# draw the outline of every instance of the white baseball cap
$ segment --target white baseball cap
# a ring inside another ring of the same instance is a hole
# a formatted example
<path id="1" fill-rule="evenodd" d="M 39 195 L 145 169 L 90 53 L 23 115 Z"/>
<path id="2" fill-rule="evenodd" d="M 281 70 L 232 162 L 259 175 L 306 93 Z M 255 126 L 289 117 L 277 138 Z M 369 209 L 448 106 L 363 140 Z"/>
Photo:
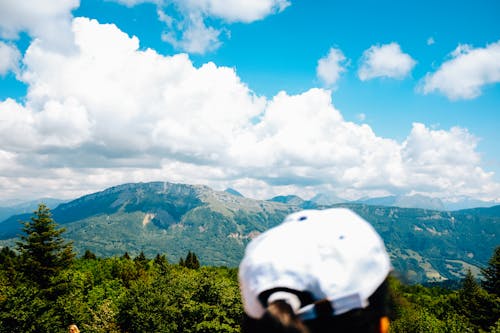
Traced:
<path id="1" fill-rule="evenodd" d="M 385 280 L 391 269 L 391 264 L 382 239 L 370 224 L 349 209 L 341 208 L 334 208 L 323 210 L 305 210 L 289 215 L 282 224 L 268 230 L 251 241 L 246 248 L 244 257 L 239 267 L 239 279 L 244 308 L 247 315 L 258 320 L 266 311 L 259 300 L 259 295 L 266 291 L 278 288 L 309 292 L 315 300 L 327 300 L 331 302 L 334 315 L 344 313 L 353 309 L 368 307 L 368 299 Z M 310 306 L 300 308 L 293 306 L 302 319 L 314 319 L 314 311 Z M 297 303 L 291 298 L 290 303 Z"/>

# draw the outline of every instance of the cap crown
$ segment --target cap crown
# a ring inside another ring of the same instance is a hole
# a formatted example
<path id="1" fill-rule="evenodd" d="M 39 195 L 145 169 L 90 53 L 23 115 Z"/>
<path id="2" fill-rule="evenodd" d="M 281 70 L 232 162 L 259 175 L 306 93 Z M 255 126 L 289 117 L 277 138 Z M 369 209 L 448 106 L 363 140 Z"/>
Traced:
<path id="1" fill-rule="evenodd" d="M 268 230 L 250 242 L 246 249 L 244 257 L 240 265 L 239 276 L 245 312 L 251 317 L 260 318 L 264 312 L 264 308 L 258 299 L 258 295 L 264 291 L 276 288 L 288 288 L 311 293 L 316 300 L 327 298 L 328 300 L 344 299 L 353 295 L 358 296 L 363 306 L 368 305 L 368 298 L 382 283 L 390 272 L 391 266 L 383 241 L 370 224 L 350 210 L 343 208 L 334 208 L 323 210 L 306 210 L 289 215 L 282 224 Z M 350 311 L 350 308 L 344 308 L 342 312 Z"/>

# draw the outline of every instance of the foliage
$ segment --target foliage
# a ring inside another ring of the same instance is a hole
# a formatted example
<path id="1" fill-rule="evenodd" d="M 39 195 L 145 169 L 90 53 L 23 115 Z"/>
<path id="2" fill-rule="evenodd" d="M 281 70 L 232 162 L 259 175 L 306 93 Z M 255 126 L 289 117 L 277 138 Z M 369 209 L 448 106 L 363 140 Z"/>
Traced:
<path id="1" fill-rule="evenodd" d="M 87 249 L 84 254 L 83 257 L 83 259 L 87 259 L 87 260 L 91 259 L 95 259 L 97 258 L 95 254 L 91 251 Z"/>
<path id="2" fill-rule="evenodd" d="M 408 286 L 401 284 L 398 280 L 392 279 L 391 284 L 392 298 L 394 302 L 393 307 L 394 312 L 391 333 L 398 332 L 448 332 L 452 333 L 465 332 L 497 332 L 499 328 L 500 308 L 500 298 L 482 288 L 469 270 L 462 282 L 459 290 L 449 290 L 437 287 L 425 287 L 420 285 Z"/>
<path id="3" fill-rule="evenodd" d="M 500 246 L 497 246 L 494 251 L 494 253 L 488 263 L 488 266 L 482 270 L 482 272 L 484 279 L 482 283 L 483 288 L 488 292 L 497 296 L 500 297 Z"/>
<path id="4" fill-rule="evenodd" d="M 42 289 L 50 286 L 50 280 L 58 274 L 63 269 L 72 263 L 74 256 L 71 243 L 66 243 L 62 237 L 63 229 L 58 229 L 56 223 L 51 217 L 51 212 L 44 204 L 40 204 L 30 222 L 24 222 L 23 232 L 26 234 L 21 236 L 21 240 L 17 244 L 21 259 L 21 272 L 31 281 L 38 284 Z"/>
<path id="5" fill-rule="evenodd" d="M 200 266 L 199 260 L 194 252 L 188 251 L 188 253 L 185 259 L 181 258 L 179 261 L 179 265 L 182 266 L 192 269 L 198 269 Z"/>
<path id="6" fill-rule="evenodd" d="M 181 265 L 169 263 L 165 254 L 157 254 L 152 260 L 140 251 L 132 260 L 127 253 L 120 257 L 97 257 L 90 252 L 77 259 L 67 256 L 71 261 L 57 261 L 57 254 L 65 253 L 70 247 L 64 241 L 48 210 L 41 206 L 21 242 L 19 254 L 8 248 L 0 248 L 0 332 L 65 332 L 68 324 L 75 323 L 85 332 L 104 332 L 239 332 L 243 310 L 240 297 L 236 268 L 201 266 L 195 253 L 189 250 Z M 498 248 L 490 260 L 485 279 L 480 285 L 470 271 L 455 290 L 437 286 L 407 285 L 394 277 L 390 277 L 391 305 L 391 333 L 434 332 L 454 333 L 485 332 L 500 333 L 500 299 L 486 281 L 494 281 L 494 268 L 498 261 Z M 36 230 L 45 230 L 45 239 L 57 250 L 52 252 L 56 259 L 46 262 L 59 264 L 53 269 L 44 271 L 46 282 L 41 282 L 26 272 L 26 263 L 44 259 L 31 249 L 42 239 L 32 235 Z M 36 222 L 45 225 L 45 229 L 35 229 Z"/>

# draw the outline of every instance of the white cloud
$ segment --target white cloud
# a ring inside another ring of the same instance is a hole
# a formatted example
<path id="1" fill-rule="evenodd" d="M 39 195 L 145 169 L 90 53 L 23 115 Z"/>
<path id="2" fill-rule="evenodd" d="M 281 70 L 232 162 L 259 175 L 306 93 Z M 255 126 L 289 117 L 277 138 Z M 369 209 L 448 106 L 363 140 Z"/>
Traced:
<path id="1" fill-rule="evenodd" d="M 340 49 L 331 48 L 327 56 L 319 60 L 317 65 L 316 72 L 318 77 L 322 82 L 328 86 L 332 86 L 336 84 L 337 81 L 340 77 L 341 73 L 346 71 L 345 65 L 346 67 L 348 64 L 344 55 Z"/>
<path id="2" fill-rule="evenodd" d="M 366 119 L 366 114 L 364 113 L 359 113 L 361 114 L 357 114 L 356 117 L 359 121 L 365 121 Z"/>
<path id="3" fill-rule="evenodd" d="M 151 3 L 157 5 L 159 20 L 165 22 L 167 18 L 170 22 L 162 35 L 162 39 L 171 44 L 177 49 L 191 53 L 197 53 L 202 54 L 217 49 L 221 44 L 221 36 L 230 34 L 222 34 L 227 30 L 223 25 L 237 22 L 250 23 L 280 12 L 291 4 L 286 0 L 255 0 L 251 1 L 231 0 L 113 0 L 129 7 L 144 3 Z M 38 1 L 0 1 L 0 38 L 10 40 L 18 38 L 19 33 L 26 32 L 33 38 L 37 38 L 51 48 L 60 52 L 69 52 L 73 51 L 71 31 L 72 10 L 79 7 L 80 0 L 40 0 Z M 165 11 L 171 11 L 173 15 L 167 15 Z M 212 25 L 207 24 L 209 18 Z"/>
<path id="4" fill-rule="evenodd" d="M 228 29 L 223 25 L 238 22 L 249 23 L 263 19 L 268 16 L 281 12 L 291 4 L 289 0 L 169 0 L 113 0 L 130 7 L 142 3 L 153 3 L 157 5 L 159 20 L 166 24 L 166 29 L 162 35 L 162 40 L 171 44 L 175 49 L 191 53 L 202 54 L 217 49 L 222 44 L 220 36 L 229 35 Z M 210 18 L 210 24 L 206 23 Z"/>
<path id="5" fill-rule="evenodd" d="M 19 50 L 15 46 L 4 43 L 0 41 L 0 77 L 5 75 L 9 72 L 18 73 L 19 62 L 21 57 Z"/>
<path id="6" fill-rule="evenodd" d="M 72 17 L 71 11 L 79 6 L 79 0 L 39 0 L 35 1 L 0 1 L 0 37 L 7 39 L 17 39 L 19 32 L 26 32 L 35 38 L 38 38 L 49 47 L 61 51 L 67 51 L 72 49 L 71 41 L 72 39 L 70 26 Z"/>
<path id="7" fill-rule="evenodd" d="M 24 111 L 30 114 L 48 114 L 43 119 L 69 123 L 72 117 L 50 117 L 48 105 L 61 105 L 70 98 L 84 126 L 80 130 L 86 132 L 92 129 L 92 140 L 101 144 L 104 151 L 125 151 L 129 154 L 141 154 L 143 150 L 158 150 L 180 154 L 182 158 L 210 159 L 211 152 L 223 149 L 227 139 L 243 124 L 262 111 L 265 101 L 252 95 L 248 88 L 240 82 L 233 69 L 217 67 L 210 62 L 196 69 L 184 53 L 169 58 L 162 56 L 151 50 L 139 51 L 139 40 L 129 37 L 112 25 L 101 25 L 92 20 L 80 18 L 74 20 L 75 42 L 81 53 L 69 57 L 46 51 L 41 43 L 33 42 L 25 54 L 26 69 L 22 76 L 24 81 L 30 86 L 27 106 Z M 27 145 L 38 147 L 43 143 L 38 140 Z M 37 133 L 41 130 L 33 125 L 30 132 Z M 59 123 L 52 126 L 62 129 L 63 125 Z"/>
<path id="8" fill-rule="evenodd" d="M 361 61 L 361 65 L 358 74 L 360 80 L 364 81 L 379 77 L 385 77 L 397 79 L 403 79 L 409 74 L 417 62 L 409 55 L 404 53 L 403 53 L 398 43 L 392 43 L 379 46 L 373 46 L 364 51 Z"/>
<path id="9" fill-rule="evenodd" d="M 161 4 L 163 2 L 160 0 L 113 0 L 116 2 L 124 5 L 128 7 L 132 7 L 140 4 L 147 3 Z"/>
<path id="10" fill-rule="evenodd" d="M 185 26 L 180 33 L 182 35 L 178 38 L 175 31 L 171 30 L 162 34 L 162 40 L 171 44 L 177 49 L 192 53 L 202 54 L 209 51 L 212 51 L 220 47 L 221 43 L 219 37 L 221 31 L 214 28 L 206 26 L 201 15 L 192 14 L 189 20 L 185 21 Z M 171 18 L 163 13 L 161 16 Z"/>
<path id="11" fill-rule="evenodd" d="M 459 45 L 450 55 L 451 59 L 445 61 L 436 72 L 427 74 L 421 83 L 419 90 L 425 94 L 433 92 L 438 92 L 443 94 L 451 100 L 466 99 L 472 99 L 481 95 L 481 89 L 486 85 L 500 82 L 500 41 L 486 46 L 485 48 L 473 48 L 467 45 Z"/>
<path id="12" fill-rule="evenodd" d="M 248 23 L 262 19 L 268 15 L 283 11 L 287 7 L 291 4 L 286 0 L 211 0 L 178 0 L 177 2 L 185 6 L 191 11 L 199 11 L 208 16 L 217 17 L 229 22 L 243 22 Z"/>
<path id="13" fill-rule="evenodd" d="M 207 17 L 209 16 L 225 20 L 227 22 L 239 22 L 250 23 L 264 18 L 269 15 L 281 12 L 286 8 L 292 4 L 287 0 L 114 0 L 115 2 L 123 4 L 130 7 L 143 3 L 151 3 L 156 4 L 160 7 L 167 7 L 172 3 L 178 8 L 186 14 L 191 13 L 200 13 Z"/>
<path id="14" fill-rule="evenodd" d="M 264 198 L 277 194 L 280 190 L 311 194 L 325 188 L 337 190 L 337 194 L 348 193 L 352 196 L 385 192 L 408 192 L 413 190 L 445 196 L 474 194 L 478 197 L 498 198 L 499 185 L 494 182 L 491 174 L 482 170 L 476 148 L 477 139 L 464 129 L 432 130 L 417 123 L 403 144 L 377 135 L 369 126 L 347 122 L 333 105 L 330 91 L 320 89 L 312 89 L 296 95 L 281 92 L 269 100 L 255 95 L 240 79 L 233 69 L 208 63 L 196 68 L 186 54 L 163 56 L 152 50 L 140 50 L 138 39 L 124 34 L 116 26 L 100 24 L 94 20 L 79 18 L 72 22 L 77 53 L 63 54 L 54 52 L 43 43 L 35 40 L 26 51 L 21 77 L 29 87 L 25 102 L 21 104 L 11 99 L 0 102 L 0 192 L 2 197 L 36 196 L 72 197 L 126 182 L 164 180 L 194 184 L 199 183 L 219 188 L 234 187 L 249 195 Z"/>
<path id="15" fill-rule="evenodd" d="M 452 194 L 468 196 L 475 196 L 481 193 L 498 193 L 500 185 L 493 181 L 493 173 L 488 173 L 479 168 L 480 157 L 476 150 L 478 139 L 469 133 L 465 128 L 453 127 L 449 131 L 439 130 L 432 130 L 419 123 L 415 123 L 411 132 L 403 144 L 402 149 L 402 155 L 405 169 L 411 177 L 408 177 L 408 185 L 415 190 L 433 194 L 445 192 Z"/>

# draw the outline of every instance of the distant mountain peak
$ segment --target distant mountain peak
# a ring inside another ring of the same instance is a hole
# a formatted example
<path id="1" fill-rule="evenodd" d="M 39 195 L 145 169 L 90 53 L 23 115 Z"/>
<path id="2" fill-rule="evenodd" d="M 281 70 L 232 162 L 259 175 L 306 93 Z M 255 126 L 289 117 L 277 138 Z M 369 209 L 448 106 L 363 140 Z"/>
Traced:
<path id="1" fill-rule="evenodd" d="M 244 197 L 241 193 L 236 190 L 232 188 L 227 188 L 227 189 L 223 191 L 230 194 L 241 197 Z"/>
<path id="2" fill-rule="evenodd" d="M 361 200 L 357 200 L 356 202 L 361 203 L 372 205 L 391 206 L 405 208 L 412 208 L 427 209 L 444 211 L 445 207 L 442 201 L 437 198 L 433 198 L 426 196 L 418 194 L 412 195 L 403 195 L 379 197 L 365 199 Z"/>
<path id="3" fill-rule="evenodd" d="M 287 204 L 300 206 L 303 202 L 304 204 L 304 200 L 298 196 L 294 195 L 284 195 L 280 196 L 276 196 L 268 200 L 268 201 L 282 203 Z"/>
<path id="4" fill-rule="evenodd" d="M 438 198 L 433 198 L 418 194 L 413 195 L 408 195 L 400 196 L 396 197 L 396 203 L 395 201 L 396 206 L 406 208 L 413 208 L 430 209 L 444 211 L 445 207 L 442 201 Z"/>
<path id="5" fill-rule="evenodd" d="M 346 200 L 342 199 L 331 193 L 320 193 L 316 195 L 309 201 L 311 201 L 318 205 L 323 206 L 327 206 L 346 202 Z"/>

